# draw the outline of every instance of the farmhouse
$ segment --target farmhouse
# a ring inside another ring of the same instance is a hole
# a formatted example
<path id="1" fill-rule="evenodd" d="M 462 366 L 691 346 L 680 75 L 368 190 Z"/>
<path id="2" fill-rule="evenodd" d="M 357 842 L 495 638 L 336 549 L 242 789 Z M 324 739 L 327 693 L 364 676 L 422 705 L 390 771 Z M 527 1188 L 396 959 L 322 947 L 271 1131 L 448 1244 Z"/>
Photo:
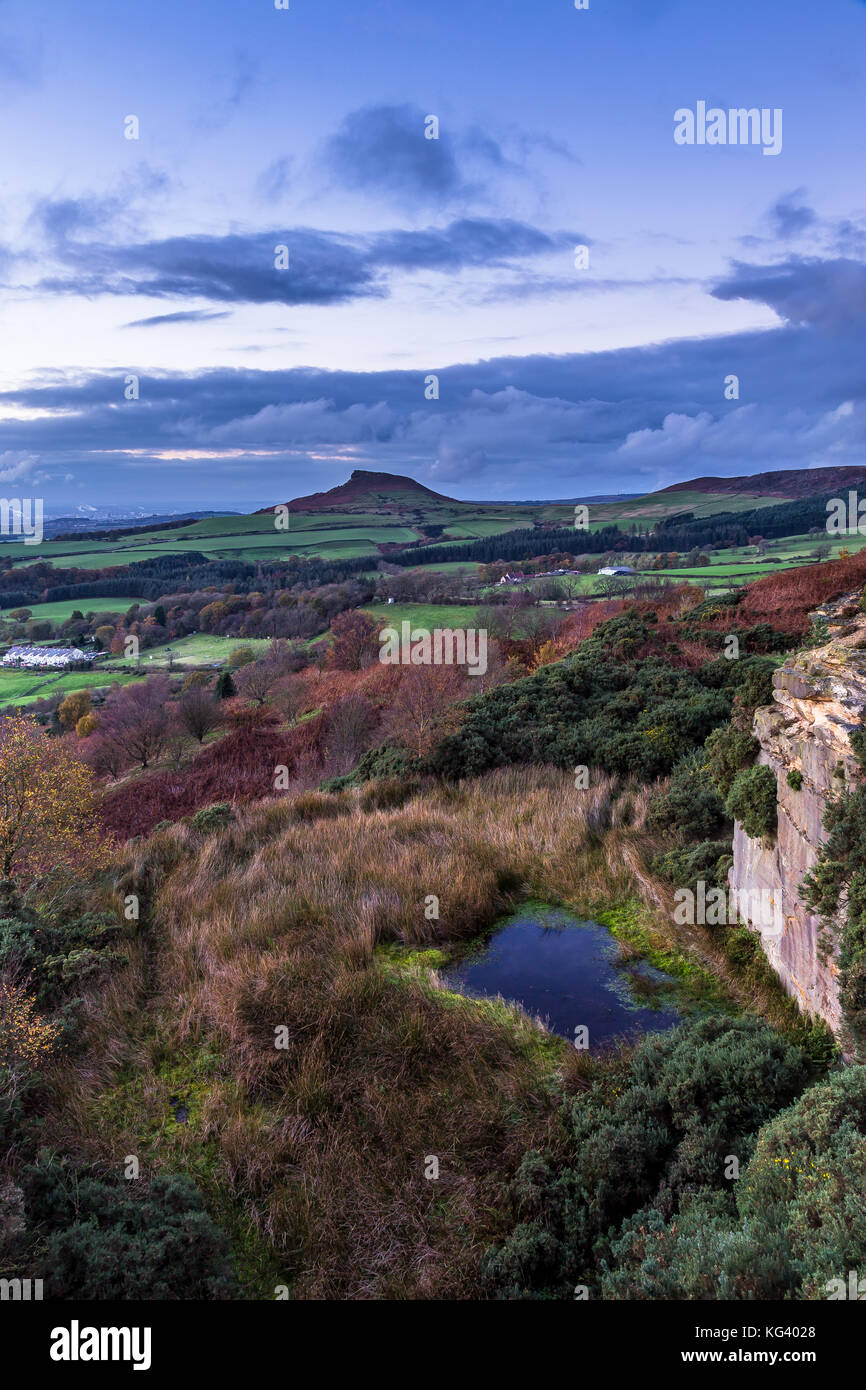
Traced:
<path id="1" fill-rule="evenodd" d="M 607 566 L 603 567 L 597 571 L 598 575 L 611 576 L 626 575 L 624 576 L 634 575 L 636 572 L 631 566 Z"/>
<path id="2" fill-rule="evenodd" d="M 3 658 L 2 666 L 30 669 L 74 669 L 90 666 L 94 656 L 87 654 L 77 647 L 67 648 L 57 648 L 34 646 L 12 646 Z"/>

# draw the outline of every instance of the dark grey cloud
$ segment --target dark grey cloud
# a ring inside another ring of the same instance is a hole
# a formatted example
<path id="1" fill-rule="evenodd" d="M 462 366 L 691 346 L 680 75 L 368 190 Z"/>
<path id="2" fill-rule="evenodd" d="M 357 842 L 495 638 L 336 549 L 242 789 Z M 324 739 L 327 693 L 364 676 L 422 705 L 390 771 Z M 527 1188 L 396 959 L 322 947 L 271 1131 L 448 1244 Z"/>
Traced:
<path id="1" fill-rule="evenodd" d="M 439 139 L 425 139 L 425 116 L 429 114 L 410 104 L 366 106 L 347 115 L 337 132 L 325 142 L 323 153 L 324 163 L 334 180 L 346 187 L 373 194 L 384 193 L 402 202 L 439 203 L 469 192 L 458 161 L 456 140 L 445 124 L 440 124 Z M 468 138 L 482 156 L 496 164 L 502 157 L 498 144 L 488 137 L 481 141 L 476 136 Z"/>
<path id="2" fill-rule="evenodd" d="M 337 132 L 323 144 L 319 161 L 332 183 L 410 208 L 440 208 L 484 199 L 501 206 L 504 177 L 535 180 L 537 172 L 531 165 L 538 151 L 575 163 L 579 162 L 566 146 L 548 136 L 522 130 L 496 132 L 477 123 L 460 127 L 452 126 L 445 115 L 408 103 L 370 105 L 347 114 Z M 438 119 L 437 138 L 428 138 L 428 123 L 432 116 Z"/>
<path id="3" fill-rule="evenodd" d="M 124 244 L 80 236 L 98 227 L 112 209 L 91 200 L 66 200 L 41 204 L 36 216 L 64 272 L 42 278 L 38 290 L 87 296 L 108 295 L 182 299 L 199 298 L 223 303 L 336 304 L 364 298 L 387 296 L 387 272 L 439 271 L 455 273 L 466 267 L 515 265 L 524 260 L 562 251 L 574 241 L 576 233 L 547 233 L 512 219 L 463 218 L 445 227 L 350 237 L 306 228 L 220 236 L 191 236 Z M 279 247 L 288 248 L 289 267 L 277 269 Z"/>
<path id="4" fill-rule="evenodd" d="M 861 461 L 866 415 L 866 379 L 850 338 L 829 339 L 810 325 L 613 351 L 553 356 L 516 356 L 438 367 L 440 399 L 424 400 L 425 371 L 334 372 L 312 369 L 280 371 L 224 369 L 195 373 L 150 373 L 142 367 L 140 401 L 123 401 L 124 373 L 101 373 L 82 378 L 53 373 L 25 388 L 0 393 L 0 413 L 5 402 L 39 411 L 38 417 L 4 420 L 4 448 L 60 472 L 75 471 L 104 500 L 112 489 L 131 500 L 151 498 L 157 476 L 166 507 L 193 499 L 205 475 L 214 498 L 239 506 L 261 505 L 339 482 L 352 467 L 377 467 L 408 473 L 463 496 L 565 496 L 620 488 L 637 492 L 693 476 Z M 725 380 L 731 372 L 740 377 L 740 401 L 724 400 Z"/>
<path id="5" fill-rule="evenodd" d="M 786 240 L 795 238 L 814 227 L 818 221 L 817 212 L 804 201 L 806 193 L 805 188 L 799 188 L 779 198 L 770 210 L 769 217 L 773 231 L 778 238 Z"/>
<path id="6" fill-rule="evenodd" d="M 766 304 L 790 324 L 810 325 L 830 333 L 862 334 L 866 328 L 866 263 L 848 258 L 825 260 L 816 257 L 795 257 L 774 265 L 752 265 L 735 262 L 730 276 L 713 289 L 712 294 L 720 300 L 743 300 Z"/>

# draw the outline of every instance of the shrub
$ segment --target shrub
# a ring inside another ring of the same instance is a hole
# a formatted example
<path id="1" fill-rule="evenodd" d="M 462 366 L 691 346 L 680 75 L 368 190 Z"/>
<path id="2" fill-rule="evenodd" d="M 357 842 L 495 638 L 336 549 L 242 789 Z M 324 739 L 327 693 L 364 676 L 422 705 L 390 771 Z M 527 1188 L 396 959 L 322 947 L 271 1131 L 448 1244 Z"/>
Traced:
<path id="1" fill-rule="evenodd" d="M 157 1177 L 146 1187 L 68 1167 L 44 1157 L 25 1171 L 24 1184 L 28 1217 L 38 1230 L 40 1267 L 51 1298 L 112 1300 L 225 1299 L 238 1296 L 237 1283 L 231 1267 L 229 1240 L 206 1212 L 200 1193 L 187 1177 L 169 1174 Z"/>
<path id="2" fill-rule="evenodd" d="M 126 958 L 121 946 L 123 929 L 115 917 L 94 913 L 54 920 L 22 908 L 16 915 L 0 919 L 0 973 L 17 981 L 28 981 L 38 1007 L 55 1013 L 62 1028 L 62 1042 L 68 1046 L 78 1035 L 80 995 L 83 989 L 96 983 L 112 965 L 123 963 Z"/>
<path id="3" fill-rule="evenodd" d="M 230 698 L 236 695 L 237 691 L 231 675 L 229 671 L 224 671 L 218 676 L 215 687 L 215 693 L 218 699 L 222 700 Z"/>
<path id="4" fill-rule="evenodd" d="M 238 669 L 255 661 L 255 656 L 251 647 L 238 647 L 229 656 L 227 665 L 230 670 Z"/>
<path id="5" fill-rule="evenodd" d="M 723 888 L 727 887 L 727 875 L 732 863 L 731 844 L 730 840 L 702 841 L 696 845 L 668 851 L 652 858 L 650 862 L 651 871 L 659 877 L 680 887 L 688 887 L 694 890 L 697 882 L 702 879 L 708 886 Z"/>
<path id="6" fill-rule="evenodd" d="M 81 691 L 72 692 L 63 699 L 58 708 L 58 717 L 65 728 L 75 728 L 82 719 L 91 713 L 92 705 L 90 690 L 86 689 Z"/>
<path id="7" fill-rule="evenodd" d="M 611 1298 L 741 1299 L 745 1300 L 824 1299 L 840 1278 L 847 1284 L 848 1270 L 862 1271 L 866 1239 L 866 1068 L 851 1068 L 816 1086 L 762 1127 L 749 1162 L 734 1187 L 735 1205 L 721 1193 L 702 1190 L 684 1199 L 674 1219 L 648 1206 L 626 1221 L 601 1260 L 601 1296 Z"/>
<path id="8" fill-rule="evenodd" d="M 362 784 L 372 780 L 381 779 L 391 780 L 413 778 L 422 770 L 423 764 L 410 750 L 390 744 L 384 744 L 365 753 L 352 773 L 330 779 L 322 783 L 322 791 L 338 791 L 350 786 Z"/>
<path id="9" fill-rule="evenodd" d="M 786 779 L 788 787 L 796 791 L 801 791 L 803 783 L 803 773 L 798 769 L 790 769 L 787 774 Z"/>
<path id="10" fill-rule="evenodd" d="M 775 834 L 777 827 L 777 790 L 776 777 L 772 769 L 764 765 L 756 765 L 737 773 L 726 801 L 726 810 L 731 818 L 741 823 L 746 834 L 753 838 L 768 838 Z"/>
<path id="11" fill-rule="evenodd" d="M 505 1243 L 485 1256 L 482 1274 L 491 1290 L 502 1297 L 563 1294 L 598 1261 L 602 1270 L 617 1226 L 629 1234 L 628 1217 L 654 1204 L 665 1217 L 675 1215 L 698 1191 L 714 1191 L 717 1210 L 731 1209 L 726 1168 L 730 1154 L 744 1162 L 752 1155 L 759 1127 L 801 1092 L 809 1074 L 802 1054 L 758 1020 L 713 1017 L 641 1039 L 628 1059 L 609 1061 L 587 1091 L 564 1106 L 564 1118 L 571 1137 L 559 1146 L 557 1157 L 532 1152 L 525 1157 L 511 1192 L 519 1224 Z"/>
<path id="12" fill-rule="evenodd" d="M 192 823 L 195 828 L 205 834 L 223 829 L 234 820 L 234 812 L 230 803 L 222 802 L 201 808 L 192 815 Z"/>
<path id="13" fill-rule="evenodd" d="M 32 719 L 18 716 L 7 718 L 0 727 L 0 876 L 24 882 L 58 867 L 81 871 L 100 856 L 96 792 L 91 771 L 70 750 L 65 739 L 52 738 Z"/>
<path id="14" fill-rule="evenodd" d="M 461 731 L 443 738 L 430 757 L 430 767 L 439 775 L 455 779 L 513 763 L 551 763 L 562 768 L 593 764 L 607 771 L 633 774 L 647 779 L 667 774 L 683 756 L 701 745 L 713 728 L 729 717 L 731 693 L 707 688 L 697 676 L 657 656 L 639 657 L 652 639 L 651 626 L 634 612 L 601 624 L 570 659 L 540 669 L 532 675 L 507 686 L 495 688 L 469 701 Z"/>
<path id="15" fill-rule="evenodd" d="M 709 777 L 707 761 L 701 752 L 688 755 L 678 762 L 672 772 L 669 787 L 653 799 L 646 819 L 650 828 L 681 831 L 698 838 L 709 837 L 726 823 L 724 802 Z"/>
<path id="16" fill-rule="evenodd" d="M 729 724 L 711 732 L 706 741 L 705 750 L 710 777 L 722 797 L 727 799 L 737 773 L 752 765 L 760 750 L 760 746 L 749 730 L 736 728 Z"/>

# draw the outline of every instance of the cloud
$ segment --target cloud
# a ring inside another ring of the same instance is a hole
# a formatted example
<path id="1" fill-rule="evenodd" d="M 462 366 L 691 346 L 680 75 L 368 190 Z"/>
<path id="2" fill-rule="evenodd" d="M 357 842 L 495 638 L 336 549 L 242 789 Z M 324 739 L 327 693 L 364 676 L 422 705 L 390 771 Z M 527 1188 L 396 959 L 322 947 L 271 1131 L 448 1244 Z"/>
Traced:
<path id="1" fill-rule="evenodd" d="M 153 467 L 165 469 L 169 498 L 195 497 L 204 470 L 218 497 L 251 507 L 341 481 L 352 467 L 384 468 L 450 487 L 462 496 L 572 496 L 602 490 L 601 477 L 623 490 L 640 491 L 692 476 L 860 461 L 866 418 L 866 384 L 847 338 L 834 343 L 807 327 L 784 326 L 773 330 L 614 351 L 553 356 L 508 357 L 440 367 L 440 400 L 424 400 L 424 373 L 416 371 L 334 372 L 306 368 L 281 371 L 224 368 L 198 373 L 142 373 L 142 402 L 124 403 L 122 374 L 102 373 L 76 377 L 55 373 L 26 387 L 0 393 L 0 417 L 8 447 L 90 479 L 102 498 L 121 475 L 124 495 L 137 500 L 151 495 Z M 724 379 L 732 371 L 740 375 L 742 398 L 737 404 L 724 401 Z"/>
<path id="2" fill-rule="evenodd" d="M 292 404 L 268 405 L 254 415 L 230 421 L 207 432 L 205 439 L 208 443 L 236 444 L 246 448 L 264 445 L 283 447 L 289 441 L 293 447 L 302 444 L 344 444 L 392 438 L 396 419 L 394 412 L 382 401 L 369 405 L 357 403 L 342 410 L 336 409 L 334 401 L 321 398 Z M 192 429 L 191 433 L 198 438 L 198 432 Z"/>
<path id="3" fill-rule="evenodd" d="M 713 296 L 721 300 L 745 300 L 766 304 L 789 323 L 814 326 L 830 333 L 863 333 L 866 328 L 866 264 L 847 258 L 828 260 L 800 257 L 772 265 L 752 265 L 735 262 L 731 275 L 712 290 Z"/>
<path id="4" fill-rule="evenodd" d="M 387 294 L 386 272 L 438 271 L 455 273 L 470 266 L 496 268 L 562 250 L 573 242 L 576 233 L 548 233 L 512 219 L 463 218 L 441 228 L 398 230 L 371 236 L 346 236 L 305 228 L 220 236 L 187 236 L 122 245 L 80 237 L 98 226 L 107 205 L 87 199 L 41 204 L 36 216 L 66 273 L 40 279 L 36 289 L 55 293 L 203 299 L 223 303 L 334 304 Z M 279 247 L 288 248 L 288 267 L 278 268 Z"/>
<path id="5" fill-rule="evenodd" d="M 803 188 L 799 188 L 779 198 L 769 211 L 769 217 L 774 233 L 778 238 L 788 240 L 799 236 L 816 225 L 818 219 L 815 210 L 803 202 L 807 191 Z"/>
<path id="6" fill-rule="evenodd" d="M 440 399 L 425 400 L 423 372 L 219 369 L 186 373 L 142 371 L 142 401 L 124 403 L 122 374 L 64 375 L 61 371 L 0 394 L 4 444 L 17 460 L 38 456 L 59 475 L 67 468 L 99 482 L 100 497 L 122 476 L 127 497 L 148 497 L 154 468 L 162 468 L 173 500 L 183 478 L 193 499 L 204 471 L 220 500 L 250 507 L 334 484 L 353 467 L 387 468 L 469 496 L 570 496 L 606 490 L 599 478 L 635 492 L 694 476 L 862 462 L 866 399 L 861 340 L 866 334 L 866 266 L 852 258 L 791 257 L 772 265 L 735 263 L 714 292 L 719 299 L 745 298 L 772 307 L 782 320 L 776 328 L 603 352 L 505 357 L 439 366 Z M 559 252 L 574 234 L 553 234 L 510 220 L 457 218 L 446 227 L 345 238 L 303 230 L 286 238 L 301 259 L 294 276 L 308 295 L 387 293 L 389 276 L 410 272 L 450 272 L 503 265 L 496 278 L 508 281 L 535 258 Z M 156 293 L 223 295 L 228 302 L 253 293 L 274 300 L 273 272 L 249 267 L 256 254 L 271 251 L 275 232 L 264 237 L 182 238 L 122 248 L 95 246 L 67 229 L 91 222 L 66 210 L 52 221 L 63 256 L 81 256 L 87 273 L 113 293 L 125 293 L 130 282 Z M 740 379 L 741 400 L 726 401 L 723 388 L 731 372 Z M 154 318 L 175 323 L 208 311 L 192 308 Z"/>
<path id="7" fill-rule="evenodd" d="M 265 202 L 274 203 L 280 200 L 290 188 L 290 178 L 294 163 L 291 157 L 286 156 L 273 161 L 259 175 L 256 181 L 256 190 L 259 197 Z"/>
<path id="8" fill-rule="evenodd" d="M 323 160 L 333 179 L 344 187 L 375 195 L 384 195 L 399 203 L 440 205 L 445 201 L 468 196 L 473 186 L 461 169 L 460 155 L 474 158 L 490 168 L 503 168 L 507 162 L 496 139 L 475 127 L 458 138 L 441 121 L 437 138 L 425 137 L 427 114 L 419 107 L 407 105 L 371 105 L 351 112 L 324 145 Z"/>
<path id="9" fill-rule="evenodd" d="M 229 311 L 215 311 L 193 310 L 189 311 L 181 311 L 132 321 L 124 326 L 128 328 L 157 326 L 191 322 L 199 322 L 229 318 L 231 315 Z"/>
<path id="10" fill-rule="evenodd" d="M 38 460 L 35 456 L 14 451 L 2 451 L 0 455 L 0 484 L 20 481 L 29 477 Z"/>

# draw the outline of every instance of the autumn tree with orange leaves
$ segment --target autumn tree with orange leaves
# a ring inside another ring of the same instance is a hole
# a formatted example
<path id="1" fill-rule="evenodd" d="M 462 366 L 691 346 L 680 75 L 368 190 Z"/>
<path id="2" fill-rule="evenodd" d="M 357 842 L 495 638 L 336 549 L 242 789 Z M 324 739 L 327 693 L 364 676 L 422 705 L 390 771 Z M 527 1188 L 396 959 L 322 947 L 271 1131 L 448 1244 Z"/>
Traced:
<path id="1" fill-rule="evenodd" d="M 46 1018 L 37 1013 L 34 999 L 25 986 L 3 978 L 0 982 L 0 1094 L 12 1099 L 19 1092 L 29 1075 L 38 1070 L 48 1059 L 62 1031 L 60 1023 Z"/>
<path id="2" fill-rule="evenodd" d="M 96 792 L 92 771 L 76 757 L 63 739 L 50 737 L 33 719 L 21 715 L 0 721 L 0 876 L 23 886 L 53 868 L 87 870 L 99 849 L 99 831 Z"/>

